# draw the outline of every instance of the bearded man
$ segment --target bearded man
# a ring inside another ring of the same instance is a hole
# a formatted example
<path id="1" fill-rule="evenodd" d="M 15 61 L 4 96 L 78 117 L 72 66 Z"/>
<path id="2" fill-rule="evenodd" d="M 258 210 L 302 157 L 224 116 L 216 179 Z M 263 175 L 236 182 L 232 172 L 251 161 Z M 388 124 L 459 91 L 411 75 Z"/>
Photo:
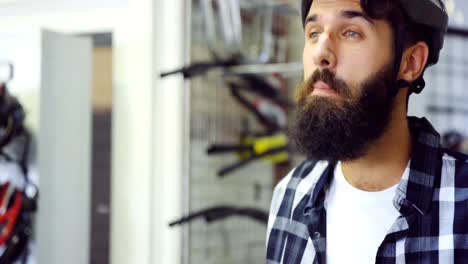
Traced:
<path id="1" fill-rule="evenodd" d="M 297 146 L 308 158 L 287 175 L 276 187 L 273 195 L 268 226 L 266 263 L 453 263 L 468 263 L 468 164 L 464 155 L 446 151 L 440 147 L 440 136 L 425 118 L 406 117 L 410 94 L 421 92 L 425 85 L 423 75 L 426 68 L 437 63 L 447 28 L 448 17 L 442 0 L 301 0 L 305 40 L 303 53 L 304 81 L 298 87 L 297 100 L 298 104 L 291 136 Z"/>

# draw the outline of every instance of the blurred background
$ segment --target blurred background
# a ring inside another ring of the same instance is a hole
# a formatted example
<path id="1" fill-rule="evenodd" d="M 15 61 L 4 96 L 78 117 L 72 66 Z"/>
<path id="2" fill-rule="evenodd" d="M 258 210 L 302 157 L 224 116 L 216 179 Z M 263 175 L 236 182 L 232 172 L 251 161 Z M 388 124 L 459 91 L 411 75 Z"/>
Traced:
<path id="1" fill-rule="evenodd" d="M 289 147 L 286 131 L 294 100 L 295 86 L 302 77 L 302 50 L 304 38 L 299 13 L 300 0 L 0 0 L 0 234 L 0 263 L 80 264 L 177 263 L 183 264 L 214 263 L 263 263 L 268 209 L 274 185 L 303 158 Z M 451 21 L 439 64 L 426 72 L 426 90 L 410 99 L 409 115 L 425 116 L 441 134 L 444 146 L 468 154 L 468 91 L 465 86 L 468 70 L 468 2 L 460 0 L 445 0 Z"/>

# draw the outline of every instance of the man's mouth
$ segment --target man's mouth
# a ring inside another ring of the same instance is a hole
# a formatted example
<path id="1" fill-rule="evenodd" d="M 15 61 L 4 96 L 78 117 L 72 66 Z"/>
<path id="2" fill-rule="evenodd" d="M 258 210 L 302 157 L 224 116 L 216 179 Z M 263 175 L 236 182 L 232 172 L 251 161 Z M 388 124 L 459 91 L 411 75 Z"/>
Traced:
<path id="1" fill-rule="evenodd" d="M 339 94 L 326 83 L 322 81 L 317 81 L 313 86 L 314 89 L 313 90 L 310 94 L 311 95 L 337 95 Z"/>

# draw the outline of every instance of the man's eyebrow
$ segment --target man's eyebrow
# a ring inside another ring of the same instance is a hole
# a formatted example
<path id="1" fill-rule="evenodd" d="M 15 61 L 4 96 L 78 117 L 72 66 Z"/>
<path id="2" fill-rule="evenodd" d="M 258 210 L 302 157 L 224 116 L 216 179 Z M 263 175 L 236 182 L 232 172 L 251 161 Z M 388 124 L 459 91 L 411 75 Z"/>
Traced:
<path id="1" fill-rule="evenodd" d="M 375 24 L 373 20 L 368 16 L 362 12 L 359 11 L 355 11 L 345 10 L 340 12 L 340 16 L 347 19 L 360 18 L 362 18 L 366 20 L 371 26 L 375 26 Z M 318 18 L 318 16 L 317 14 L 313 14 L 313 15 L 308 16 L 305 21 L 304 25 L 306 25 L 309 23 L 313 22 L 317 22 Z"/>
<path id="2" fill-rule="evenodd" d="M 306 25 L 311 22 L 316 22 L 318 18 L 318 17 L 315 13 L 314 15 L 308 16 L 305 21 L 304 25 Z"/>
<path id="3" fill-rule="evenodd" d="M 343 10 L 345 11 L 341 11 L 340 14 L 343 17 L 349 19 L 358 18 L 362 18 L 366 20 L 370 25 L 375 26 L 375 24 L 373 20 L 370 17 L 363 13 L 359 11 L 355 11 Z"/>

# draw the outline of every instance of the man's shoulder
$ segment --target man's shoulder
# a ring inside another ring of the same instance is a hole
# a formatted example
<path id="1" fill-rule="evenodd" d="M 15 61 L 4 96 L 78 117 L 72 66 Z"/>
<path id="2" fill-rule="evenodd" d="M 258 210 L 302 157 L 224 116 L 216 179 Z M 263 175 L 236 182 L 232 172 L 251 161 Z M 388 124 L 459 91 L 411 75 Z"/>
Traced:
<path id="1" fill-rule="evenodd" d="M 438 206 L 437 214 L 440 219 L 452 219 L 453 217 L 458 229 L 456 231 L 461 234 L 467 234 L 468 230 L 464 222 L 468 216 L 468 212 L 466 209 L 468 205 L 468 156 L 461 153 L 444 150 L 442 160 L 441 177 L 434 191 L 433 200 Z M 444 202 L 443 206 L 440 205 Z"/>
<path id="2" fill-rule="evenodd" d="M 455 192 L 458 193 L 460 192 L 467 193 L 468 187 L 468 156 L 464 154 L 457 152 L 446 150 L 444 148 L 442 159 L 441 175 L 442 179 L 441 185 L 451 185 L 451 187 L 455 188 Z"/>
<path id="3" fill-rule="evenodd" d="M 277 185 L 272 198 L 267 229 L 266 251 L 267 259 L 272 263 L 295 263 L 299 261 L 312 263 L 316 254 L 315 249 L 310 242 L 308 226 L 305 222 L 303 213 L 309 199 L 308 193 L 315 190 L 316 183 L 320 181 L 321 175 L 329 167 L 329 163 L 325 161 L 321 161 L 305 160 L 287 174 Z"/>
<path id="4" fill-rule="evenodd" d="M 274 192 L 276 196 L 283 196 L 287 189 L 288 190 L 294 192 L 303 194 L 310 191 L 315 185 L 318 181 L 326 169 L 330 164 L 328 161 L 319 160 L 305 160 L 290 171 L 276 186 Z"/>
<path id="5" fill-rule="evenodd" d="M 461 176 L 467 177 L 466 181 L 468 182 L 468 155 L 458 152 L 456 152 L 444 149 L 443 151 L 442 162 L 442 171 L 451 170 L 453 171 L 453 175 L 458 176 L 456 177 Z"/>
<path id="6" fill-rule="evenodd" d="M 276 186 L 274 190 L 271 202 L 268 229 L 270 230 L 278 217 L 287 218 L 291 217 L 290 212 L 297 209 L 298 203 L 302 200 L 307 197 L 308 193 L 312 193 L 315 189 L 316 184 L 320 179 L 324 171 L 328 168 L 330 163 L 326 161 L 305 160 L 287 174 Z"/>

